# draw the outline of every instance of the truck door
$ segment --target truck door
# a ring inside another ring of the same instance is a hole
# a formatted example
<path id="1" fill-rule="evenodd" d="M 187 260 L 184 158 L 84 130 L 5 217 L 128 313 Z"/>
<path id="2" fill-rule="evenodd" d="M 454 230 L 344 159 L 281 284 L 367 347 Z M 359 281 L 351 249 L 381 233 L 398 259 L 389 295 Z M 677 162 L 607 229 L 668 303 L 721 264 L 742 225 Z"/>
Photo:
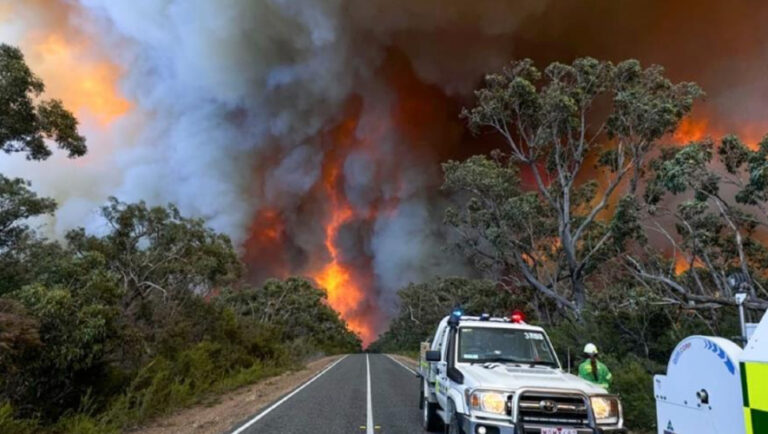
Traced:
<path id="1" fill-rule="evenodd" d="M 447 333 L 448 327 L 445 327 L 443 331 L 438 344 L 438 348 L 441 353 L 441 358 L 440 362 L 436 363 L 436 371 L 437 369 L 435 380 L 436 398 L 441 408 L 445 409 L 447 404 L 448 381 L 447 372 L 447 366 L 448 356 L 450 353 L 448 350 L 448 339 L 449 333 Z"/>

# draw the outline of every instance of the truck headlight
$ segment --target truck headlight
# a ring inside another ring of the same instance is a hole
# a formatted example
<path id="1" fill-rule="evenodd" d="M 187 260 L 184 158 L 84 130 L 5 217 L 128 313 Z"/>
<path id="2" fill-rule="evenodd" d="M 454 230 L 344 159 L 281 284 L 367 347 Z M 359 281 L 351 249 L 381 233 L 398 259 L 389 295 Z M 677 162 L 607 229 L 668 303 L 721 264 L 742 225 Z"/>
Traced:
<path id="1" fill-rule="evenodd" d="M 468 398 L 468 402 L 471 410 L 502 415 L 506 415 L 506 405 L 507 401 L 506 394 L 494 391 L 488 391 L 478 390 L 471 393 Z"/>
<path id="2" fill-rule="evenodd" d="M 597 424 L 618 424 L 621 416 L 619 399 L 617 397 L 609 396 L 594 396 L 590 398 L 593 411 Z"/>

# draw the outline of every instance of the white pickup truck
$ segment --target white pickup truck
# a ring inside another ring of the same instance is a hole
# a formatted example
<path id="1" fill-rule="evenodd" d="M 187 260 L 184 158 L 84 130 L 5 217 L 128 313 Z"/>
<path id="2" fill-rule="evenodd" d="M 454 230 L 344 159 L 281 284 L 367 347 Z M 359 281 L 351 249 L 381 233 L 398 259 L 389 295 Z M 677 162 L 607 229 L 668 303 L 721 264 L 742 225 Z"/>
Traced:
<path id="1" fill-rule="evenodd" d="M 542 328 L 525 324 L 522 318 L 492 318 L 485 314 L 479 317 L 464 316 L 459 310 L 442 319 L 431 342 L 422 345 L 420 367 L 423 425 L 426 431 L 435 431 L 442 427 L 450 434 L 546 434 L 625 433 L 621 404 L 617 396 L 608 394 L 604 388 L 563 371 L 549 339 Z"/>

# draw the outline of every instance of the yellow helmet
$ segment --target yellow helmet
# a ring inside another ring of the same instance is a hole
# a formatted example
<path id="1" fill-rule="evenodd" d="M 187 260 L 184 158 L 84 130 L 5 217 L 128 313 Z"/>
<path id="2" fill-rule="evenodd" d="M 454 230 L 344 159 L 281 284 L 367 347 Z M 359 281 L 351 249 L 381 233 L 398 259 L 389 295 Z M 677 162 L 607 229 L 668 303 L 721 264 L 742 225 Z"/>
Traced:
<path id="1" fill-rule="evenodd" d="M 596 346 L 592 343 L 589 343 L 585 345 L 584 349 L 584 353 L 591 356 L 594 355 L 598 354 L 598 350 Z"/>

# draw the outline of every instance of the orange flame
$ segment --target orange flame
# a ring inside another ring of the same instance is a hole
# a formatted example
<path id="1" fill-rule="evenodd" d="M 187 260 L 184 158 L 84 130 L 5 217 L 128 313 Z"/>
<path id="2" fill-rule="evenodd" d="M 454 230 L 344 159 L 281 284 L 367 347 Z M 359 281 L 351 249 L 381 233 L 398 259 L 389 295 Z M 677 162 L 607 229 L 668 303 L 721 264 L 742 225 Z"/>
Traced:
<path id="1" fill-rule="evenodd" d="M 709 118 L 695 117 L 688 116 L 682 120 L 675 131 L 672 135 L 672 140 L 679 145 L 687 145 L 689 142 L 702 140 L 706 138 L 711 137 L 717 140 L 730 133 L 736 134 L 749 148 L 754 150 L 758 148 L 759 143 L 768 131 L 768 125 L 758 123 L 738 125 L 733 131 L 730 127 L 720 125 L 713 125 Z"/>
<path id="2" fill-rule="evenodd" d="M 679 276 L 688 271 L 692 268 L 700 268 L 705 267 L 705 263 L 698 258 L 695 258 L 692 265 L 690 259 L 678 254 L 675 259 L 675 275 Z"/>
<path id="3" fill-rule="evenodd" d="M 707 137 L 711 134 L 710 130 L 709 121 L 706 119 L 700 119 L 689 117 L 687 117 L 682 119 L 682 120 L 673 134 L 673 140 L 677 143 L 684 145 L 692 141 L 698 141 Z"/>
<path id="4" fill-rule="evenodd" d="M 365 344 L 369 343 L 374 339 L 373 332 L 365 320 L 359 316 L 355 314 L 364 298 L 364 292 L 358 283 L 354 280 L 352 272 L 341 262 L 339 249 L 336 244 L 337 236 L 342 225 L 354 217 L 354 211 L 351 207 L 337 190 L 339 168 L 333 164 L 326 172 L 324 179 L 324 188 L 330 200 L 331 210 L 331 215 L 325 229 L 325 246 L 330 256 L 330 261 L 318 272 L 312 276 L 322 288 L 326 289 L 329 304 L 346 320 L 350 329 L 359 335 Z"/>
<path id="5" fill-rule="evenodd" d="M 344 194 L 341 169 L 345 156 L 349 150 L 369 149 L 370 144 L 381 131 L 375 131 L 362 139 L 357 137 L 356 132 L 358 127 L 360 110 L 359 101 L 353 99 L 349 101 L 348 114 L 341 122 L 324 135 L 330 146 L 323 162 L 322 183 L 319 187 L 319 192 L 327 198 L 328 215 L 324 225 L 324 244 L 330 260 L 309 275 L 328 293 L 328 302 L 341 316 L 347 323 L 350 329 L 359 335 L 365 346 L 375 339 L 375 313 L 371 311 L 366 299 L 367 270 L 353 268 L 345 263 L 338 242 L 339 233 L 344 225 L 354 220 L 368 220 L 381 212 L 389 204 L 378 204 L 365 210 L 358 210 L 351 205 Z"/>
<path id="6" fill-rule="evenodd" d="M 114 65 L 105 61 L 94 60 L 86 54 L 89 50 L 84 43 L 68 40 L 61 34 L 52 33 L 41 37 L 32 37 L 29 60 L 32 68 L 44 80 L 49 95 L 61 99 L 68 108 L 76 113 L 87 113 L 93 115 L 102 125 L 106 125 L 130 110 L 132 104 L 120 95 L 116 84 L 120 77 L 120 70 Z"/>
<path id="7" fill-rule="evenodd" d="M 19 25 L 26 30 L 17 42 L 10 42 L 21 46 L 31 70 L 42 79 L 46 86 L 46 97 L 61 99 L 66 107 L 80 117 L 84 114 L 92 115 L 101 126 L 108 124 L 131 109 L 131 103 L 120 94 L 117 84 L 121 76 L 121 70 L 114 64 L 107 60 L 104 52 L 99 50 L 90 38 L 69 24 L 71 18 L 77 15 L 77 8 L 67 2 L 54 2 L 46 0 L 29 0 L 22 2 L 12 2 L 0 5 L 0 25 L 4 25 L 8 22 Z"/>

